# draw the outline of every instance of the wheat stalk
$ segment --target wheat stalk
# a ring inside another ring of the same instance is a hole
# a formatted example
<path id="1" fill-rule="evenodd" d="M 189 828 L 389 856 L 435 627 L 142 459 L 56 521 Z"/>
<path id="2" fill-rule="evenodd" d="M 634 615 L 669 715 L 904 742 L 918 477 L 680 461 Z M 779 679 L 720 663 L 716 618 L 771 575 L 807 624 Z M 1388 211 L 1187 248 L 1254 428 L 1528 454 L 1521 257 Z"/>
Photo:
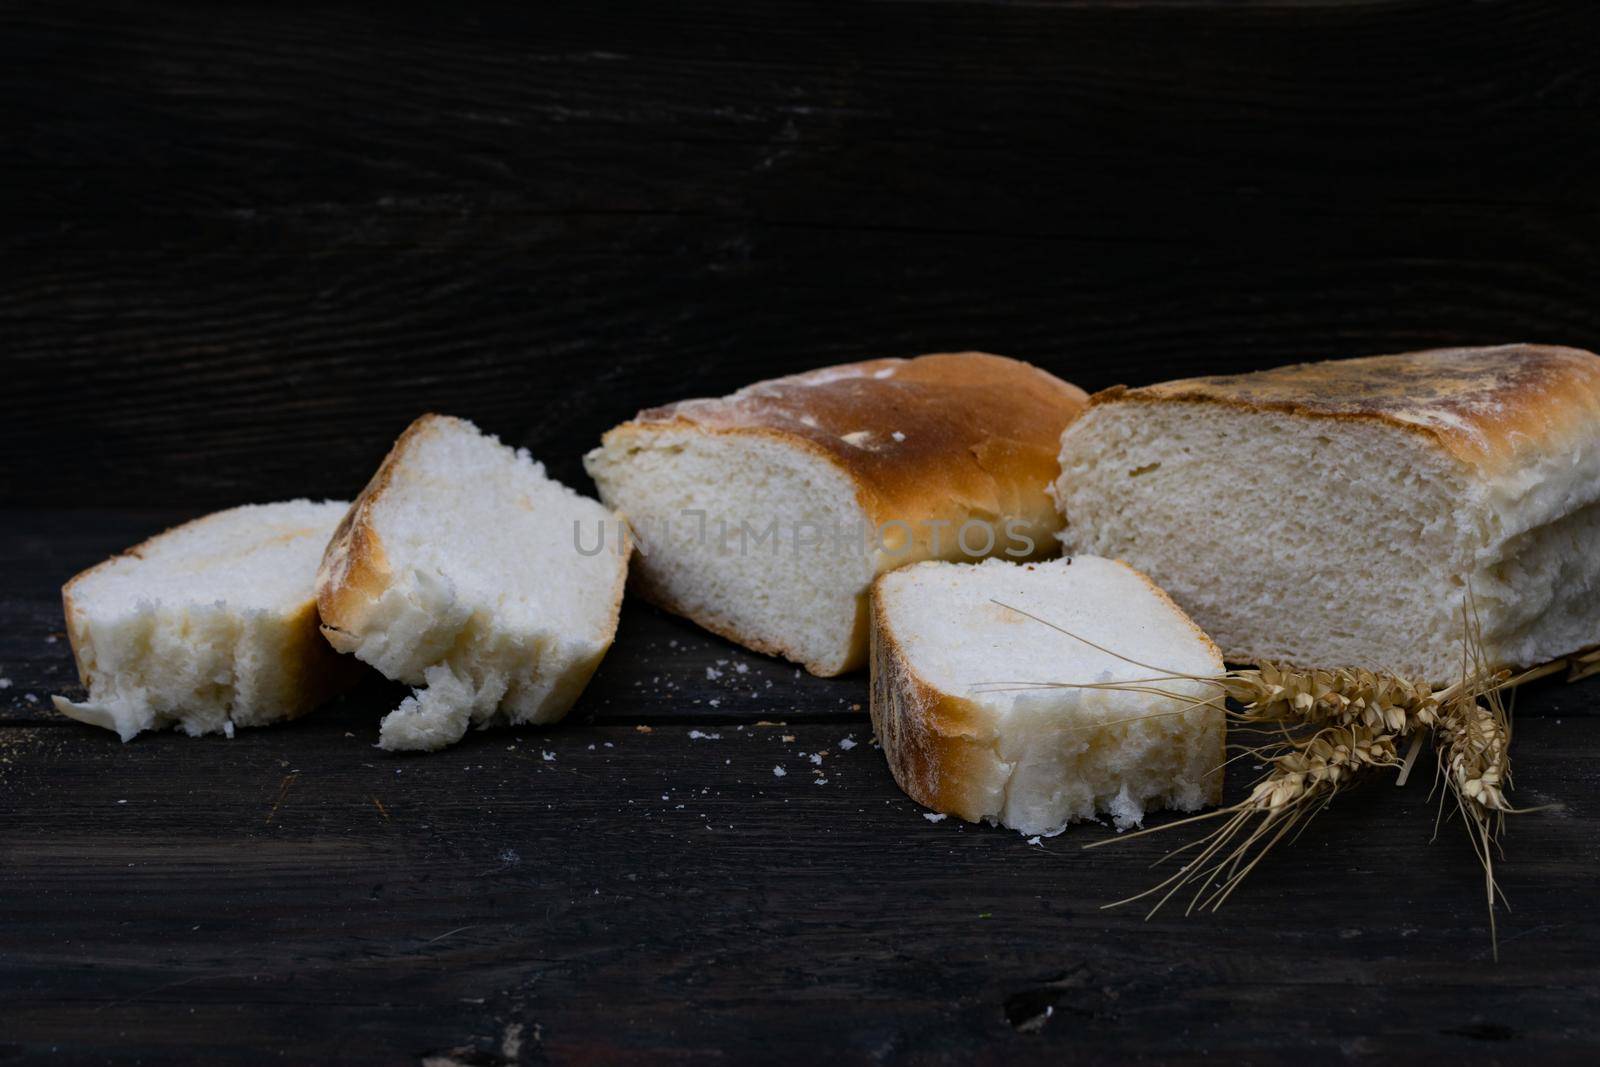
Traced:
<path id="1" fill-rule="evenodd" d="M 1440 690 L 1384 669 L 1301 670 L 1272 663 L 1206 676 L 1167 671 L 1122 656 L 1028 612 L 1001 604 L 1085 644 L 1156 674 L 1119 683 L 1022 683 L 1019 688 L 1058 687 L 1120 689 L 1187 701 L 1177 715 L 1205 702 L 1160 687 L 1178 680 L 1208 683 L 1239 706 L 1227 714 L 1238 725 L 1275 734 L 1267 744 L 1241 750 L 1269 766 L 1242 802 L 1215 811 L 1084 846 L 1089 848 L 1218 817 L 1224 822 L 1202 838 L 1168 854 L 1199 850 L 1181 869 L 1148 890 L 1104 907 L 1116 907 L 1160 893 L 1147 918 L 1188 886 L 1195 889 L 1186 911 L 1219 907 L 1274 846 L 1300 831 L 1346 787 L 1381 770 L 1397 770 L 1397 784 L 1403 784 L 1426 736 L 1434 737 L 1438 774 L 1454 799 L 1484 870 L 1492 945 L 1497 959 L 1496 898 L 1505 901 L 1494 878 L 1493 861 L 1506 815 L 1519 811 L 1504 796 L 1509 784 L 1510 717 L 1500 696 L 1503 690 L 1551 672 L 1545 668 L 1514 676 L 1492 669 L 1483 655 L 1478 622 L 1469 595 L 1464 607 L 1463 679 Z M 1600 669 L 1599 653 L 1572 660 L 1569 678 Z M 1403 738 L 1411 741 L 1403 759 L 1396 745 Z"/>

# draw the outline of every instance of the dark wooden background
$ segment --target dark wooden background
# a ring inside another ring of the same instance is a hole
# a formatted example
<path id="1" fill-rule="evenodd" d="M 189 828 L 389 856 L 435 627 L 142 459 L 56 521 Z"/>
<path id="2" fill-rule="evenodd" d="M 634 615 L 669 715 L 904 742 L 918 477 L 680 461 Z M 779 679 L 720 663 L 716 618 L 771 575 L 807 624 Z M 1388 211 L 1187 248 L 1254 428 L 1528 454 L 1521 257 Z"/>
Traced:
<path id="1" fill-rule="evenodd" d="M 71 573 L 173 521 L 246 500 L 352 495 L 403 425 L 425 409 L 470 416 L 585 487 L 578 459 L 604 429 L 641 406 L 840 360 L 974 346 L 1029 359 L 1087 387 L 1441 344 L 1533 340 L 1600 347 L 1600 8 L 1587 0 L 1482 2 L 743 3 L 437 5 L 420 12 L 348 4 L 322 13 L 266 4 L 0 4 L 0 454 L 0 574 L 0 1004 L 0 1060 L 527 1063 L 666 1059 L 917 1061 L 1468 1058 L 1593 1060 L 1597 1027 L 1599 687 L 1546 685 L 1524 695 L 1517 741 L 1519 798 L 1564 801 L 1563 813 L 1516 820 L 1502 873 L 1513 904 L 1494 966 L 1474 864 L 1456 826 L 1431 845 L 1426 788 L 1360 792 L 1261 872 L 1218 918 L 1154 920 L 1096 907 L 1143 886 L 1166 840 L 1080 854 L 1104 829 L 1082 828 L 1035 848 L 1006 831 L 929 823 L 895 789 L 870 742 L 862 679 L 813 680 L 634 605 L 591 693 L 560 728 L 477 734 L 448 755 L 396 760 L 369 747 L 394 690 L 377 682 L 300 725 L 199 741 L 164 734 L 126 745 L 50 714 L 47 695 L 74 689 L 55 590 Z"/>

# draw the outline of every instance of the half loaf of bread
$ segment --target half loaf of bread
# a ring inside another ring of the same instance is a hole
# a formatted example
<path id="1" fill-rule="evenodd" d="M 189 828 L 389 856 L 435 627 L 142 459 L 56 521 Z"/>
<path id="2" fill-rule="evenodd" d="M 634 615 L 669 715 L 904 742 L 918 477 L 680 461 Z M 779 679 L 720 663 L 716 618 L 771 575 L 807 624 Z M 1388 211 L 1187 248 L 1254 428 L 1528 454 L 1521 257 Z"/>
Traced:
<path id="1" fill-rule="evenodd" d="M 1086 400 L 1081 390 L 1025 363 L 979 352 L 877 360 L 816 370 L 749 386 L 721 399 L 690 400 L 646 411 L 610 431 L 585 461 L 604 501 L 625 515 L 641 545 L 633 580 L 643 596 L 751 649 L 787 656 L 818 675 L 835 675 L 863 666 L 866 652 L 866 592 L 875 575 L 923 559 L 1033 558 L 1052 553 L 1060 521 L 1047 494 L 1061 430 Z"/>
<path id="2" fill-rule="evenodd" d="M 1068 551 L 1120 557 L 1149 574 L 1217 640 L 1229 661 L 1277 661 L 1304 667 L 1386 667 L 1423 681 L 1446 683 L 1462 672 L 1464 636 L 1473 629 L 1489 662 L 1509 666 L 1535 665 L 1600 642 L 1600 358 L 1584 351 L 1533 344 L 1450 349 L 1292 366 L 1241 376 L 1201 378 L 1100 393 L 1063 435 L 1057 495 L 1067 523 L 1062 538 Z"/>
<path id="3" fill-rule="evenodd" d="M 569 711 L 614 638 L 631 545 L 625 529 L 604 507 L 549 478 L 525 451 L 513 450 L 461 419 L 425 414 L 403 433 L 329 541 L 315 587 L 327 641 L 396 679 L 420 688 L 381 723 L 380 744 L 387 749 L 434 750 L 453 743 L 472 725 L 553 722 Z"/>
<path id="4" fill-rule="evenodd" d="M 174 726 L 193 736 L 294 718 L 309 711 L 353 680 L 360 669 L 331 649 L 318 632 L 313 586 L 319 559 L 347 504 L 298 501 L 224 510 L 170 529 L 74 577 L 62 590 L 67 630 L 87 699 L 77 703 L 56 695 L 54 707 L 75 720 L 116 731 L 125 742 L 144 730 Z"/>

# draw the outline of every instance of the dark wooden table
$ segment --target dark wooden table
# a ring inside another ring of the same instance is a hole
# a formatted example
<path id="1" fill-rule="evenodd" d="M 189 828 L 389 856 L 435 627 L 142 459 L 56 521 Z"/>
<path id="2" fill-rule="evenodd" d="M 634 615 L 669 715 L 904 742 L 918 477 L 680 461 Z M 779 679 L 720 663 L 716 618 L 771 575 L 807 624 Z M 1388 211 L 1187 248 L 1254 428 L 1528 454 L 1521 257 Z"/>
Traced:
<path id="1" fill-rule="evenodd" d="M 1029 359 L 1088 388 L 1442 344 L 1531 340 L 1600 348 L 1600 6 L 1588 0 L 1183 2 L 589 3 L 298 6 L 57 1 L 0 5 L 0 676 L 0 964 L 0 1061 L 389 1063 L 1278 1060 L 1593 1061 L 1600 1056 L 1600 683 L 1540 683 L 1518 705 L 1515 798 L 1562 809 L 1513 821 L 1500 874 L 1515 911 L 1501 914 L 1501 962 L 1492 963 L 1480 874 L 1459 825 L 1434 831 L 1426 781 L 1352 793 L 1212 917 L 1099 910 L 1151 882 L 1150 864 L 1179 837 L 1081 851 L 1111 831 L 1088 825 L 1034 846 L 1012 832 L 929 820 L 896 790 L 870 737 L 864 679 L 816 680 L 630 602 L 617 644 L 570 720 L 552 729 L 478 732 L 445 754 L 400 759 L 374 749 L 377 719 L 400 695 L 380 680 L 298 724 L 203 740 L 156 734 L 127 744 L 51 713 L 48 694 L 75 691 L 56 590 L 68 575 L 172 522 L 235 503 L 354 494 L 403 425 L 429 408 L 473 418 L 586 489 L 579 458 L 605 428 L 644 406 L 840 360 L 974 347 Z"/>
<path id="2" fill-rule="evenodd" d="M 1600 681 L 1542 684 L 1522 694 L 1516 722 L 1517 801 L 1564 808 L 1513 820 L 1499 874 L 1515 911 L 1500 914 L 1501 962 L 1492 963 L 1480 874 L 1460 825 L 1446 824 L 1435 842 L 1427 775 L 1404 789 L 1375 785 L 1340 800 L 1298 843 L 1272 858 L 1217 916 L 1099 909 L 1149 885 L 1153 860 L 1184 838 L 1155 835 L 1085 853 L 1111 830 L 1087 824 L 1034 846 L 1012 831 L 931 820 L 894 787 L 866 717 L 864 679 L 817 680 L 635 604 L 626 609 L 619 639 L 577 710 L 556 728 L 479 731 L 443 754 L 400 758 L 375 749 L 376 720 L 398 697 L 381 679 L 299 723 L 198 740 L 168 732 L 129 742 L 53 715 L 47 695 L 76 690 L 55 588 L 75 567 L 146 535 L 163 521 L 147 513 L 46 511 L 9 514 L 0 542 L 0 664 L 11 685 L 0 693 L 0 1055 L 78 1060 L 506 1063 L 687 1059 L 1018 1061 L 1307 1057 L 1323 1061 L 1377 1054 L 1443 1062 L 1461 1057 L 1589 1061 L 1599 1052 L 1600 928 L 1591 912 L 1600 889 Z"/>

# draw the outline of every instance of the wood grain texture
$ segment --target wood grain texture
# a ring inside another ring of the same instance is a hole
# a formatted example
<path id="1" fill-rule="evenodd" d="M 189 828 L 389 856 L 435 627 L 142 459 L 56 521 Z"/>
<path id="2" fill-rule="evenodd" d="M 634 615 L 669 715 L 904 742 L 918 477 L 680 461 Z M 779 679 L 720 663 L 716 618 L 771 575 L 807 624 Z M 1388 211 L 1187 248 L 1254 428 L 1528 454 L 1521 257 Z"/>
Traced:
<path id="1" fill-rule="evenodd" d="M 877 3 L 827 8 L 766 1 L 740 5 L 532 5 L 496 11 L 285 11 L 276 5 L 25 5 L 0 15 L 0 105 L 8 162 L 0 181 L 0 318 L 9 382 L 1 497 L 20 502 L 179 506 L 354 493 L 398 430 L 426 408 L 461 414 L 535 450 L 560 476 L 584 485 L 577 459 L 603 429 L 643 406 L 687 394 L 718 394 L 757 377 L 864 356 L 976 347 L 1027 358 L 1090 388 L 1319 356 L 1522 339 L 1600 346 L 1596 109 L 1600 12 L 1589 2 L 1214 4 Z"/>
<path id="2" fill-rule="evenodd" d="M 1519 798 L 1568 800 L 1564 813 L 1515 819 L 1500 874 L 1516 911 L 1502 917 L 1501 963 L 1491 965 L 1480 874 L 1459 826 L 1448 825 L 1434 844 L 1426 785 L 1356 791 L 1262 869 L 1219 915 L 1193 919 L 1098 907 L 1150 884 L 1149 864 L 1182 837 L 1133 839 L 1093 853 L 1077 848 L 1110 832 L 1090 825 L 1032 847 L 1014 832 L 928 820 L 895 789 L 882 762 L 860 727 L 722 728 L 715 739 L 693 739 L 685 727 L 570 726 L 542 733 L 478 733 L 440 756 L 398 759 L 373 749 L 367 721 L 354 713 L 314 716 L 291 729 L 242 731 L 232 743 L 161 735 L 123 746 L 108 734 L 47 727 L 0 728 L 0 783 L 10 810 L 0 829 L 4 1051 L 22 1059 L 52 1051 L 70 1062 L 422 1062 L 445 1051 L 467 1064 L 824 1058 L 829 1062 L 1059 1062 L 1060 1058 L 1177 1060 L 1296 1057 L 1592 1062 L 1600 929 L 1587 914 L 1600 858 L 1595 810 L 1600 719 L 1529 719 L 1518 726 Z"/>
<path id="3" fill-rule="evenodd" d="M 127 1063 L 968 1062 L 1352 1060 L 1594 1062 L 1600 928 L 1587 913 L 1599 889 L 1600 681 L 1533 686 L 1518 699 L 1516 800 L 1564 807 L 1513 821 L 1501 877 L 1513 904 L 1492 966 L 1478 870 L 1458 826 L 1434 842 L 1426 785 L 1359 789 L 1260 870 L 1220 915 L 1190 920 L 1098 908 L 1150 884 L 1148 865 L 1181 836 L 1080 851 L 1110 831 L 1084 826 L 1035 847 L 1008 831 L 930 821 L 896 790 L 870 737 L 862 678 L 815 679 L 630 603 L 614 650 L 565 724 L 476 734 L 437 757 L 395 757 L 374 749 L 377 720 L 402 691 L 377 679 L 299 723 L 203 740 L 160 734 L 126 744 L 50 713 L 46 698 L 74 685 L 57 596 L 65 577 L 171 523 L 238 502 L 355 494 L 401 428 L 425 409 L 471 417 L 586 487 L 578 459 L 604 429 L 644 406 L 835 361 L 977 347 L 1029 359 L 1088 388 L 1431 345 L 1533 340 L 1600 348 L 1599 7 L 1585 0 L 1304 2 L 787 2 L 390 7 L 85 3 L 0 4 L 0 385 L 0 678 L 0 930 L 0 1060 Z"/>

